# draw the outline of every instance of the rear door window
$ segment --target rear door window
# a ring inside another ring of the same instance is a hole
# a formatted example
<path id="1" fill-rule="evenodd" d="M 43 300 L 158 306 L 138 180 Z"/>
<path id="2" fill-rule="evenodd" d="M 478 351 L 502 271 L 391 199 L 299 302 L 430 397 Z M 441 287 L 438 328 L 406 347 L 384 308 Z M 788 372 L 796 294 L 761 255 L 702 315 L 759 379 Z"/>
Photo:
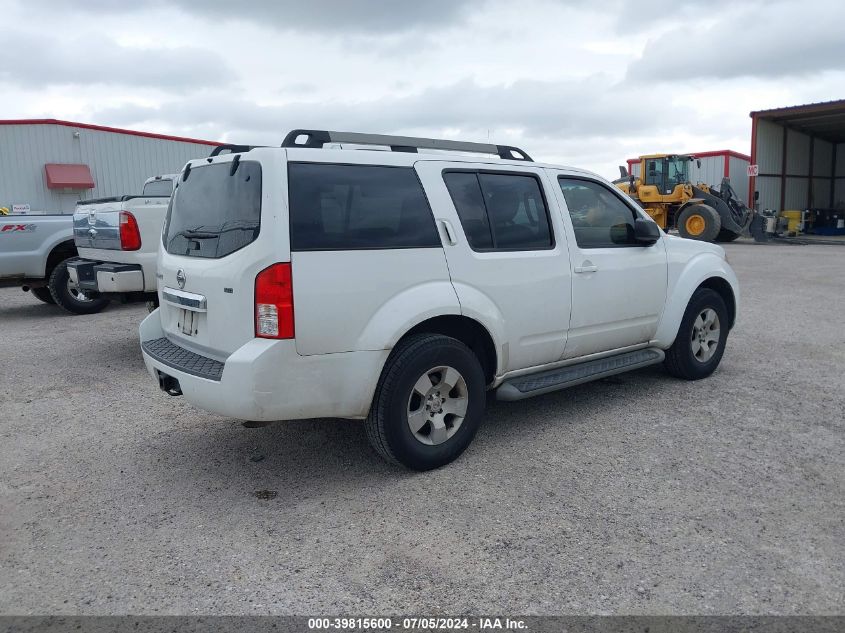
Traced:
<path id="1" fill-rule="evenodd" d="M 518 174 L 508 173 L 448 171 L 442 175 L 454 203 L 470 246 L 475 250 L 532 250 L 553 248 L 554 244 L 547 208 L 538 179 L 532 174 Z"/>
<path id="2" fill-rule="evenodd" d="M 476 173 L 460 172 L 448 172 L 443 174 L 445 183 L 454 203 L 470 247 L 476 250 L 488 250 L 493 248 L 493 240 L 483 194 Z"/>
<path id="3" fill-rule="evenodd" d="M 360 165 L 345 165 L 318 163 L 289 163 L 290 233 L 291 249 L 295 251 L 416 248 L 437 247 L 441 245 L 432 214 L 421 184 L 413 168 Z"/>
<path id="4" fill-rule="evenodd" d="M 193 257 L 220 258 L 230 254 L 253 242 L 258 237 L 260 226 L 262 175 L 260 163 L 254 161 L 240 161 L 232 174 L 233 162 L 225 162 L 194 167 L 179 183 L 172 196 L 164 233 L 164 247 L 168 253 Z"/>

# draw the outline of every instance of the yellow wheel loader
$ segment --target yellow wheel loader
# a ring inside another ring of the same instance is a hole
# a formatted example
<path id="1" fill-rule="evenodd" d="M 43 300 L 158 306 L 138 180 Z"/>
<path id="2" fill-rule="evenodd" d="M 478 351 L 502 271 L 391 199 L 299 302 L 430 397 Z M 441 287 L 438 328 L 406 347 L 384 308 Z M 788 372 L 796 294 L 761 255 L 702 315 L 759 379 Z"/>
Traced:
<path id="1" fill-rule="evenodd" d="M 640 173 L 639 177 L 629 174 L 624 166 L 620 166 L 621 177 L 614 182 L 621 190 L 633 198 L 655 221 L 663 229 L 676 228 L 682 237 L 704 241 L 733 241 L 747 230 L 753 215 L 750 209 L 738 199 L 731 186 L 728 178 L 724 178 L 718 189 L 703 183 L 693 185 L 689 178 L 689 165 L 696 157 L 689 155 L 656 154 L 639 157 Z"/>

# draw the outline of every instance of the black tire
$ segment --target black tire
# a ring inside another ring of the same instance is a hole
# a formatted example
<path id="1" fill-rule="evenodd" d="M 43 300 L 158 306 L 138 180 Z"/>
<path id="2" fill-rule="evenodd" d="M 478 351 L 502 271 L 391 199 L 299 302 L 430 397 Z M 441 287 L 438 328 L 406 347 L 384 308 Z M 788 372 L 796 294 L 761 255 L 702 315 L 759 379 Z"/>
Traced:
<path id="1" fill-rule="evenodd" d="M 67 260 L 63 260 L 54 268 L 49 278 L 48 287 L 51 295 L 55 303 L 67 311 L 74 314 L 91 314 L 101 312 L 110 301 L 102 297 L 83 299 L 75 295 L 71 290 L 68 284 L 69 278 L 67 268 Z"/>
<path id="2" fill-rule="evenodd" d="M 724 243 L 736 241 L 741 235 L 728 230 L 723 228 L 719 232 L 717 236 L 715 241 Z"/>
<path id="3" fill-rule="evenodd" d="M 684 208 L 678 217 L 676 223 L 679 234 L 685 238 L 708 242 L 714 242 L 721 229 L 721 219 L 717 211 L 708 205 L 700 204 L 694 204 Z M 700 218 L 703 226 L 699 232 L 695 232 L 690 225 L 694 224 L 695 218 Z"/>
<path id="4" fill-rule="evenodd" d="M 689 302 L 683 317 L 674 344 L 667 350 L 664 365 L 672 376 L 688 380 L 696 380 L 704 378 L 712 374 L 718 366 L 724 353 L 729 330 L 729 315 L 724 301 L 718 293 L 708 288 L 700 288 L 695 291 Z M 694 340 L 696 336 L 695 323 L 699 316 L 708 309 L 714 311 L 718 318 L 719 333 L 718 342 L 711 356 L 705 361 L 700 360 L 694 353 Z"/>
<path id="5" fill-rule="evenodd" d="M 477 357 L 466 345 L 455 339 L 437 334 L 418 334 L 401 341 L 392 351 L 383 369 L 365 425 L 369 443 L 386 460 L 419 471 L 434 469 L 453 461 L 467 448 L 478 430 L 483 417 L 486 401 L 486 389 L 484 373 Z M 417 439 L 408 422 L 410 405 L 414 396 L 414 386 L 430 369 L 442 366 L 454 368 L 463 379 L 466 389 L 466 413 L 452 436 L 439 444 L 429 445 Z"/>
<path id="6" fill-rule="evenodd" d="M 52 296 L 48 287 L 39 287 L 37 288 L 30 288 L 31 294 L 41 301 L 48 304 L 56 304 Z"/>

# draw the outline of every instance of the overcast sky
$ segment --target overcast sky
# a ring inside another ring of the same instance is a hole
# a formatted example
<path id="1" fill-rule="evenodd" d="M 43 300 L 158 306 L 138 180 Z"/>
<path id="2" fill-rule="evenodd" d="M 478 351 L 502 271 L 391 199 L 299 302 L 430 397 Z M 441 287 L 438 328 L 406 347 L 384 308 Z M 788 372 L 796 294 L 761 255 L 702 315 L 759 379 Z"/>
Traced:
<path id="1" fill-rule="evenodd" d="M 539 160 L 589 168 L 611 178 L 626 157 L 661 151 L 684 152 L 727 148 L 750 152 L 750 110 L 845 98 L 845 3 L 841 0 L 796 2 L 657 0 L 590 2 L 586 0 L 132 0 L 0 0 L 0 118 L 56 118 L 241 143 L 276 145 L 291 128 L 315 128 L 419 135 L 517 145 Z"/>

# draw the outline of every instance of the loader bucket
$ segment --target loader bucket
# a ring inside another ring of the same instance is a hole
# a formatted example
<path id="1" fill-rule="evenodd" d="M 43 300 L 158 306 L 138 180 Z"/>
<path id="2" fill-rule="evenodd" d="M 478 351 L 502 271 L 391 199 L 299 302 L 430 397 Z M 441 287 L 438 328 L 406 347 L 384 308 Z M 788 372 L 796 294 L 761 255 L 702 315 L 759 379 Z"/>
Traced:
<path id="1" fill-rule="evenodd" d="M 727 179 L 723 179 L 720 189 L 711 188 L 709 193 L 696 186 L 692 186 L 694 197 L 703 199 L 704 203 L 714 208 L 719 214 L 723 231 L 736 236 L 748 234 L 748 228 L 753 216 L 752 210 L 737 198 Z"/>

